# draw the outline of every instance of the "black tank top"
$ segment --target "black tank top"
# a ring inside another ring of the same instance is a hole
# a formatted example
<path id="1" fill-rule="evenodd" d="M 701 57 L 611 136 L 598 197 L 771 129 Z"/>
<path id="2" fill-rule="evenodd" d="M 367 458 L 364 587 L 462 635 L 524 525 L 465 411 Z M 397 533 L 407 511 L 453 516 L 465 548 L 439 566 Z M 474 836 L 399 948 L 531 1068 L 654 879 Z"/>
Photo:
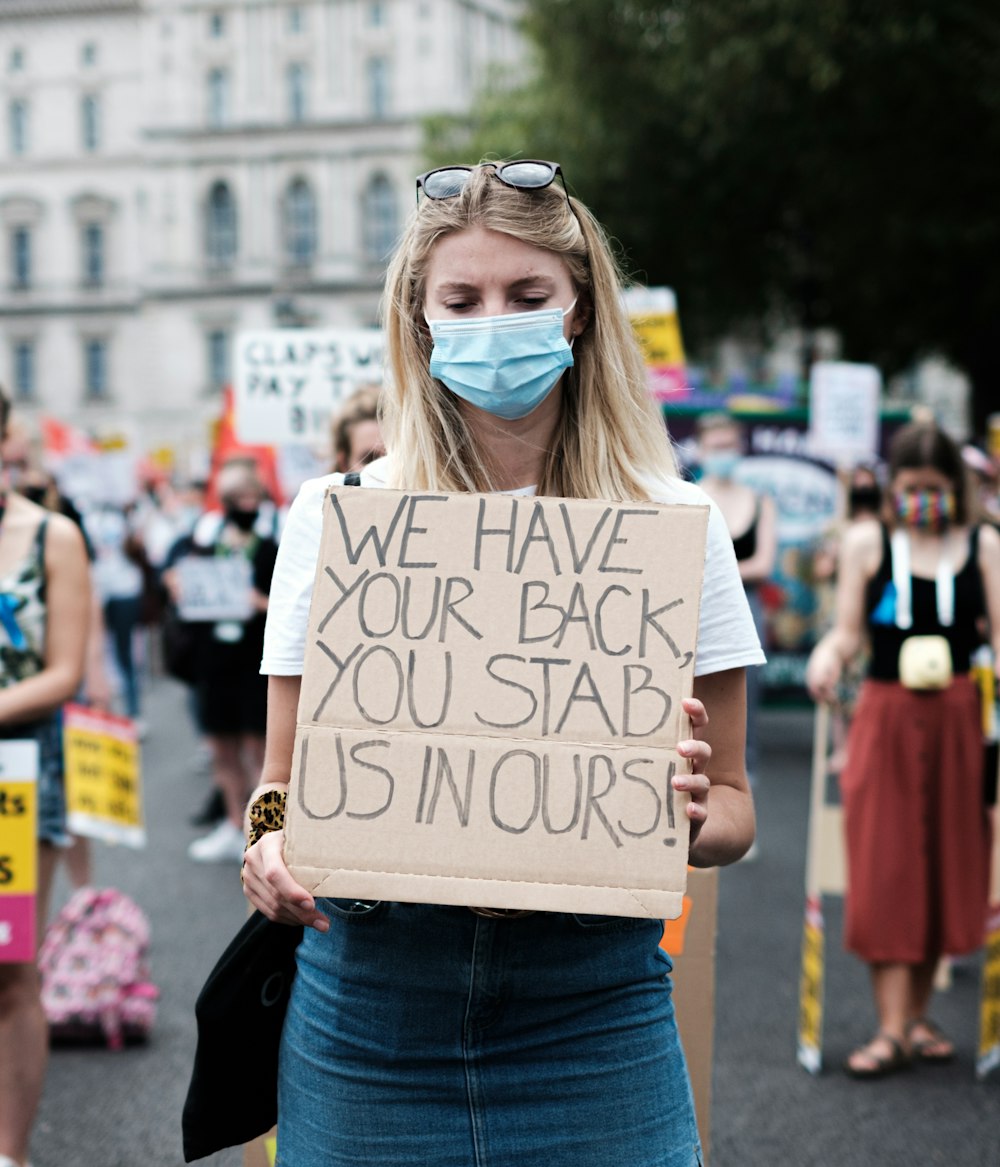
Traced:
<path id="1" fill-rule="evenodd" d="M 937 616 L 936 580 L 911 576 L 912 602 L 912 627 L 904 631 L 895 626 L 895 588 L 892 582 L 892 560 L 889 532 L 883 524 L 882 531 L 883 554 L 879 569 L 866 587 L 865 608 L 871 643 L 871 657 L 868 675 L 875 680 L 899 680 L 898 659 L 903 640 L 912 635 L 942 635 L 948 640 L 955 674 L 968 673 L 972 652 L 984 642 L 978 624 L 985 615 L 985 595 L 977 562 L 979 534 L 978 526 L 970 529 L 968 557 L 954 580 L 954 620 L 951 626 L 942 626 Z"/>
<path id="2" fill-rule="evenodd" d="M 736 560 L 740 562 L 750 558 L 756 553 L 757 537 L 757 529 L 760 513 L 760 503 L 759 498 L 756 503 L 752 520 L 747 530 L 737 537 L 733 538 L 733 544 Z"/>

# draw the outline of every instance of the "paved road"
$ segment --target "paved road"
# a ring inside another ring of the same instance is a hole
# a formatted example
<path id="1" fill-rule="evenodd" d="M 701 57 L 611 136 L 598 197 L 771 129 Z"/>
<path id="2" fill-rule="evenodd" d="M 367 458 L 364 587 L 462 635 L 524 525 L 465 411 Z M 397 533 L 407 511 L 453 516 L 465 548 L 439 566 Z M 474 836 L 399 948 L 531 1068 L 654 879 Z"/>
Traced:
<path id="1" fill-rule="evenodd" d="M 1000 1075 L 984 1085 L 974 1082 L 972 1063 L 977 1018 L 978 964 L 959 970 L 952 989 L 935 1003 L 935 1014 L 961 1044 L 961 1056 L 953 1066 L 918 1070 L 878 1083 L 856 1083 L 834 1068 L 814 1079 L 798 1068 L 794 1058 L 810 737 L 809 714 L 799 711 L 764 714 L 765 762 L 759 798 L 761 858 L 722 872 L 712 1167 L 911 1167 L 912 1163 L 1000 1167 Z M 154 940 L 154 975 L 164 991 L 155 1037 L 148 1047 L 117 1052 L 55 1051 L 32 1149 L 34 1167 L 181 1167 L 179 1121 L 195 1040 L 192 1004 L 205 975 L 245 915 L 235 866 L 196 866 L 187 861 L 184 849 L 194 834 L 186 819 L 204 795 L 206 780 L 194 766 L 196 747 L 179 686 L 160 680 L 149 692 L 148 715 L 152 726 L 145 750 L 149 846 L 142 854 L 100 847 L 97 856 L 98 882 L 115 884 L 135 897 L 150 914 Z M 829 944 L 827 1008 L 828 1061 L 835 1068 L 853 1045 L 867 1037 L 874 1023 L 863 968 L 839 951 L 839 905 L 828 903 Z M 202 1161 L 209 1167 L 238 1167 L 243 1157 L 236 1150 Z"/>

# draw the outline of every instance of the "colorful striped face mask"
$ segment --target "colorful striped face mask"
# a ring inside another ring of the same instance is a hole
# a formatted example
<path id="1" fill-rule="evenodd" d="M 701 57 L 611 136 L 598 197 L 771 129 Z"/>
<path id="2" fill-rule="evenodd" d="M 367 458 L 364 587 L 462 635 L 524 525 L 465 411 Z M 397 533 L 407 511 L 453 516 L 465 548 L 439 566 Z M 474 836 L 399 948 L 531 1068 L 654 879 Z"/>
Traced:
<path id="1" fill-rule="evenodd" d="M 915 530 L 934 532 L 941 532 L 954 522 L 956 505 L 954 492 L 950 490 L 931 489 L 912 491 L 894 491 L 893 498 L 895 515 L 900 524 Z"/>

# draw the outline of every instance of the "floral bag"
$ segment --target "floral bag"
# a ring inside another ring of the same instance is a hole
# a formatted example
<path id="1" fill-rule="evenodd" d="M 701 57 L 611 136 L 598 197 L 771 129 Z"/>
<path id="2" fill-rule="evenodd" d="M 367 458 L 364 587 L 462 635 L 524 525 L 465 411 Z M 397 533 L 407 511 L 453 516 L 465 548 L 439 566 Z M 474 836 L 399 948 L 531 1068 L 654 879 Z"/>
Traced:
<path id="1" fill-rule="evenodd" d="M 81 888 L 73 895 L 48 928 L 38 959 L 42 980 L 42 1002 L 53 1040 L 98 1040 L 117 1050 L 127 1041 L 146 1040 L 155 1020 L 158 989 L 151 981 L 148 964 L 149 925 L 145 914 L 129 897 L 114 889 Z"/>

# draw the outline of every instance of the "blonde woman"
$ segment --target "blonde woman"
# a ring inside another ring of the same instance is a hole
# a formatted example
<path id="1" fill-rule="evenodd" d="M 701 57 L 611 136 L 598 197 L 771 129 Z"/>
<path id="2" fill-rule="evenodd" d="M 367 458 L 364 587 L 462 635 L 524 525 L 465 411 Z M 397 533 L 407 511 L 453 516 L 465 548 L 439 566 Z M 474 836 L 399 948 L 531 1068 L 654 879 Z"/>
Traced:
<path id="1" fill-rule="evenodd" d="M 283 833 L 270 829 L 249 848 L 244 867 L 246 895 L 270 919 L 307 926 L 283 1039 L 279 1093 L 279 1163 L 303 1167 L 489 1164 L 493 1167 L 694 1167 L 701 1159 L 688 1078 L 675 1027 L 660 926 L 656 921 L 541 913 L 486 916 L 476 909 L 315 899 L 293 881 L 282 857 Z M 620 283 L 605 238 L 585 208 L 567 195 L 554 162 L 519 162 L 443 168 L 418 178 L 418 205 L 389 271 L 385 307 L 390 375 L 384 421 L 387 457 L 361 471 L 362 487 L 529 493 L 585 498 L 706 503 L 703 492 L 679 480 L 663 424 L 647 393 L 642 360 L 620 303 Z M 706 559 L 694 699 L 685 703 L 695 730 L 679 747 L 694 772 L 674 779 L 675 788 L 690 793 L 691 863 L 704 866 L 735 862 L 753 842 L 754 815 L 743 764 L 744 668 L 762 660 L 724 521 L 713 507 Z M 261 670 L 270 676 L 266 759 L 250 815 L 288 785 L 310 593 L 317 560 L 325 479 L 306 484 L 290 511 L 275 573 Z"/>

